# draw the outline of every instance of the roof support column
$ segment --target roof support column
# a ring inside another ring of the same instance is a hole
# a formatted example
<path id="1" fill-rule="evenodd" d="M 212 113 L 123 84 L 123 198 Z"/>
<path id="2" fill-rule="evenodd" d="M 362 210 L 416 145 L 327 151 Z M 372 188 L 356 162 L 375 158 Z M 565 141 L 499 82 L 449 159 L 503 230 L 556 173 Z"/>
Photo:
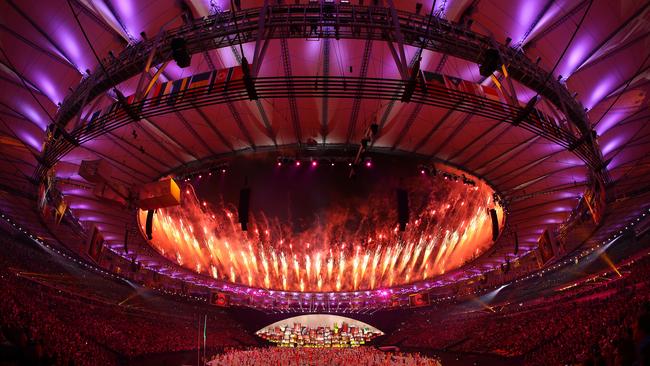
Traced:
<path id="1" fill-rule="evenodd" d="M 393 28 L 393 32 L 397 45 L 397 50 L 394 49 L 392 42 L 388 41 L 389 48 L 394 57 L 401 75 L 404 80 L 408 79 L 409 75 L 408 70 L 408 65 L 405 53 L 404 46 L 404 38 L 402 34 L 396 9 L 393 0 L 387 0 L 391 14 L 394 30 Z"/>

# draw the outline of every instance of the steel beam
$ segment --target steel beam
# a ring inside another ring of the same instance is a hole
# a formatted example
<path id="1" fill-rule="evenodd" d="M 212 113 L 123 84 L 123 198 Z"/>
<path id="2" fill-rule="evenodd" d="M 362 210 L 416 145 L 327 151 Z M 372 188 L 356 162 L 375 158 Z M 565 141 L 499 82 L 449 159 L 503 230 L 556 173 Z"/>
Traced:
<path id="1" fill-rule="evenodd" d="M 281 57 L 285 76 L 289 79 L 289 83 L 286 85 L 290 94 L 288 98 L 290 111 L 290 115 L 296 139 L 300 145 L 302 142 L 302 134 L 299 115 L 296 99 L 294 95 L 293 81 L 291 79 L 293 75 L 292 72 L 290 56 L 287 39 L 285 38 L 280 39 L 281 45 Z"/>
<path id="2" fill-rule="evenodd" d="M 361 66 L 359 74 L 359 82 L 357 95 L 354 99 L 348 125 L 348 129 L 346 137 L 346 144 L 350 143 L 352 138 L 355 131 L 362 100 L 361 96 L 362 92 L 363 82 L 367 75 L 373 40 L 366 40 L 363 53 Z"/>

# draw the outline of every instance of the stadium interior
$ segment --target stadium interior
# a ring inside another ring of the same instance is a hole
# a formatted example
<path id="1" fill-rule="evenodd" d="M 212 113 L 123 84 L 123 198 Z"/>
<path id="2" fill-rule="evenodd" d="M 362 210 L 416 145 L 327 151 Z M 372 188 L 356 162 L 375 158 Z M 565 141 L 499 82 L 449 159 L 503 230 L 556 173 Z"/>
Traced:
<path id="1" fill-rule="evenodd" d="M 37 365 L 244 365 L 532 365 L 650 365 L 650 0 L 1 0 L 0 13 L 0 366 Z"/>

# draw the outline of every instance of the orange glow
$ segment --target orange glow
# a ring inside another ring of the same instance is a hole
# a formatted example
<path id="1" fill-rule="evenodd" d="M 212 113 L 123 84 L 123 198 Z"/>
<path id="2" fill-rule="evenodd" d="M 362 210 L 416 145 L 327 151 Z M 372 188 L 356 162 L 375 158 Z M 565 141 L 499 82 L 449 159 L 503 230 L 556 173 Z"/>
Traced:
<path id="1" fill-rule="evenodd" d="M 363 219 L 351 226 L 348 210 L 339 205 L 322 214 L 327 219 L 319 220 L 307 230 L 292 231 L 290 225 L 257 213 L 252 214 L 248 233 L 241 230 L 234 205 L 210 203 L 206 205 L 194 194 L 191 185 L 186 189 L 192 193 L 183 195 L 181 206 L 157 210 L 154 217 L 152 246 L 172 261 L 192 270 L 220 280 L 268 289 L 295 291 L 344 291 L 373 289 L 410 283 L 431 278 L 457 268 L 482 253 L 492 245 L 491 220 L 487 210 L 494 207 L 492 200 L 493 190 L 476 178 L 476 187 L 461 183 L 431 179 L 419 181 L 413 190 L 419 190 L 425 199 L 413 200 L 410 220 L 405 232 L 399 232 L 396 228 L 393 197 L 368 201 L 365 206 L 355 207 Z M 147 211 L 139 211 L 139 220 L 143 229 Z M 496 206 L 501 226 L 504 222 L 502 207 Z M 421 182 L 432 182 L 428 187 Z"/>
<path id="2" fill-rule="evenodd" d="M 603 252 L 600 256 L 601 259 L 620 277 L 622 277 L 622 275 L 607 254 Z"/>

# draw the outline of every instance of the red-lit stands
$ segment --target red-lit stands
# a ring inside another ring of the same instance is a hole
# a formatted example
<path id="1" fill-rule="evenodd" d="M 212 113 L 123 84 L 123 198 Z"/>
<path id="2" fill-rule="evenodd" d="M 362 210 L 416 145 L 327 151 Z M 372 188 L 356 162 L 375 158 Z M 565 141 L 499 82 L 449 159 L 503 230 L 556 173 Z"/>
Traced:
<path id="1" fill-rule="evenodd" d="M 35 249 L 33 243 L 28 244 L 6 238 L 1 240 L 0 265 L 0 319 L 5 337 L 20 348 L 23 353 L 31 355 L 30 364 L 37 362 L 82 365 L 115 365 L 120 359 L 144 354 L 168 352 L 196 349 L 198 328 L 204 326 L 204 315 L 207 314 L 207 325 L 206 344 L 208 348 L 230 347 L 256 344 L 256 340 L 222 310 L 206 305 L 168 300 L 147 292 L 141 294 L 131 287 L 119 281 L 73 267 L 43 251 Z M 100 295 L 95 291 L 102 287 L 106 292 Z"/>
<path id="2" fill-rule="evenodd" d="M 578 288 L 530 306 L 521 307 L 517 304 L 513 304 L 496 313 L 485 311 L 451 316 L 447 313 L 441 314 L 441 309 L 419 311 L 413 315 L 385 340 L 384 344 L 398 344 L 403 347 L 420 347 L 461 352 L 485 353 L 521 357 L 526 365 L 572 364 L 589 360 L 603 359 L 612 362 L 618 358 L 633 357 L 634 349 L 632 330 L 640 314 L 648 311 L 650 272 L 650 258 L 646 257 L 629 267 L 631 273 L 623 278 L 586 290 Z"/>

